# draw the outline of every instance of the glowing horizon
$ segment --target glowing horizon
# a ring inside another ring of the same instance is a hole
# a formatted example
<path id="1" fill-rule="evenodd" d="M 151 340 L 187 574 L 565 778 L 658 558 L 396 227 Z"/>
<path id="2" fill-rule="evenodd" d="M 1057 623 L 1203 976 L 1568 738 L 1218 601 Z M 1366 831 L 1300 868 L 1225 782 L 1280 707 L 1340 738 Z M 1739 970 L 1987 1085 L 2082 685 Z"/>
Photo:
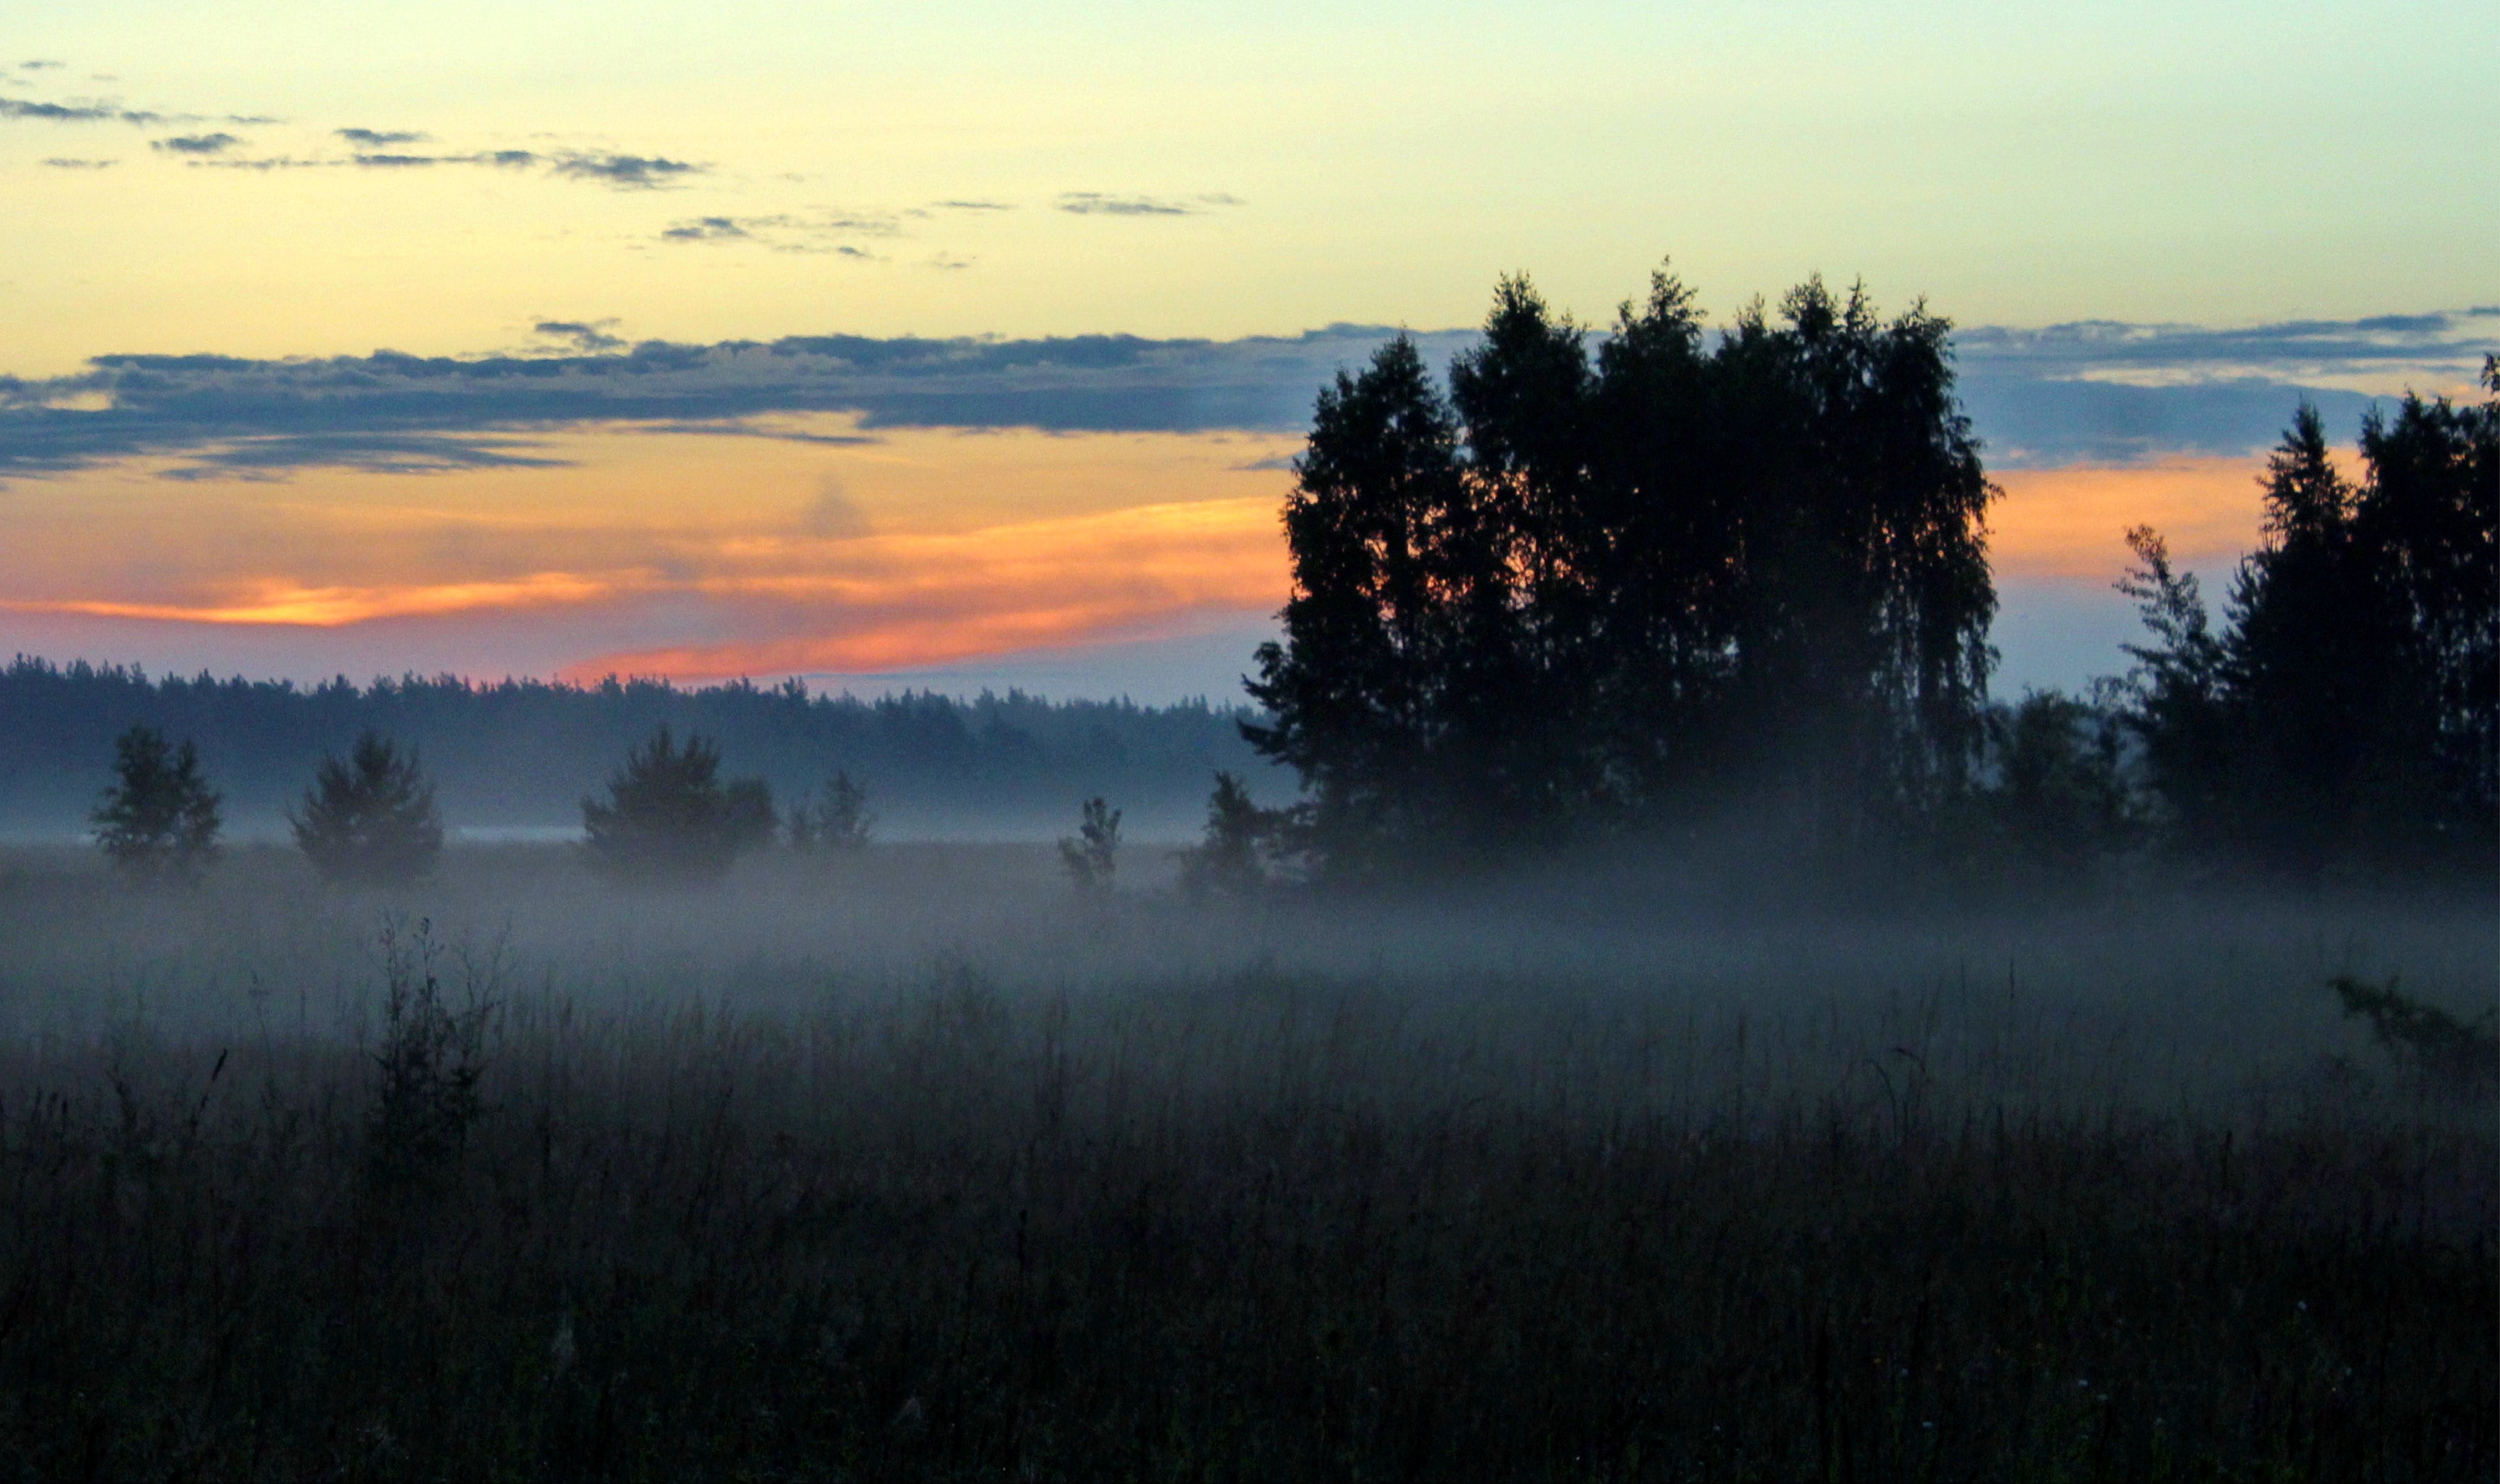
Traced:
<path id="1" fill-rule="evenodd" d="M 2009 634 L 2060 612 L 2058 675 L 2111 654 L 2124 528 L 2155 523 L 2190 563 L 2220 569 L 2254 541 L 2253 456 L 2308 396 L 2347 441 L 2371 397 L 2461 392 L 2500 331 L 2500 172 L 2483 151 L 2419 148 L 2500 128 L 2465 6 L 2407 19 L 2338 0 L 2290 24 L 2244 0 L 2077 10 L 2036 3 L 1712 11 L 1585 0 L 1539 8 L 1272 5 L 1127 11 L 1021 0 L 837 13 L 668 0 L 455 0 L 415 11 L 254 0 L 206 13 L 97 0 L 17 17 L 0 70 L 0 186 L 13 208 L 0 271 L 0 649 L 300 675 L 345 667 L 549 675 L 924 674 L 1054 654 L 1117 690 L 1128 653 L 1264 633 L 1287 587 L 1275 511 L 1317 386 L 1403 325 L 1444 365 L 1500 273 L 1528 270 L 1557 309 L 1599 332 L 1669 256 L 1716 323 L 1818 273 L 1953 316 L 1971 412 L 2008 499 L 1991 513 Z"/>

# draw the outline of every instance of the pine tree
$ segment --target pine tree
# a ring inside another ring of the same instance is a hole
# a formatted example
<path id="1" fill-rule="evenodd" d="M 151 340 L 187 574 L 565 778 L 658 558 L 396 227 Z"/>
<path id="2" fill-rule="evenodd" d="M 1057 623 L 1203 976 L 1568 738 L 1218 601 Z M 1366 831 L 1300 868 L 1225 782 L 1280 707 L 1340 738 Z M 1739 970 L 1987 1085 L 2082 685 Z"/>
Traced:
<path id="1" fill-rule="evenodd" d="M 1182 888 L 1187 895 L 1201 898 L 1210 895 L 1247 896 L 1261 889 L 1266 878 L 1266 857 L 1273 850 L 1280 824 L 1277 812 L 1262 808 L 1252 799 L 1240 778 L 1228 771 L 1215 774 L 1201 843 L 1187 853 L 1182 864 Z"/>
<path id="2" fill-rule="evenodd" d="M 221 823 L 220 797 L 202 776 L 194 744 L 187 739 L 175 749 L 156 729 L 135 724 L 115 740 L 117 782 L 107 790 L 91 816 L 96 843 L 116 868 L 139 879 L 194 879 L 216 856 Z"/>
<path id="3" fill-rule="evenodd" d="M 777 822 L 768 786 L 759 778 L 742 778 L 724 784 L 720 777 L 721 756 L 716 746 L 699 735 L 690 735 L 681 748 L 666 725 L 632 750 L 608 785 L 609 799 L 584 798 L 581 803 L 586 839 L 593 862 L 615 878 L 642 880 L 701 880 L 720 877 L 738 854 L 769 841 Z"/>
<path id="4" fill-rule="evenodd" d="M 325 758 L 299 810 L 289 815 L 295 841 L 316 868 L 333 879 L 375 883 L 409 881 L 429 872 L 440 852 L 444 838 L 432 783 L 425 777 L 414 749 L 403 752 L 373 730 L 362 732 L 346 759 Z"/>

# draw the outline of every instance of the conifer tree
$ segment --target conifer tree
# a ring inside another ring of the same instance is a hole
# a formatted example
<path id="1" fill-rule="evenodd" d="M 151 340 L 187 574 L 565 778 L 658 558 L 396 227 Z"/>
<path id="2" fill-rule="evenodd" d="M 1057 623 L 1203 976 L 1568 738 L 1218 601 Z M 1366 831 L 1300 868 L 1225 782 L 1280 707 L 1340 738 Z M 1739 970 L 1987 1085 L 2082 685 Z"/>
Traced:
<path id="1" fill-rule="evenodd" d="M 812 802 L 804 800 L 790 808 L 786 827 L 791 847 L 801 853 L 847 853 L 866 847 L 877 818 L 867 806 L 867 789 L 852 780 L 846 771 L 839 770 L 822 784 L 818 797 Z"/>
<path id="2" fill-rule="evenodd" d="M 1102 797 L 1087 799 L 1081 807 L 1079 834 L 1062 838 L 1057 843 L 1063 866 L 1081 893 L 1105 895 L 1113 889 L 1120 842 L 1121 810 L 1109 808 Z"/>
<path id="3" fill-rule="evenodd" d="M 717 747 L 700 735 L 690 735 L 681 747 L 666 725 L 629 751 L 626 762 L 609 781 L 607 800 L 585 797 L 581 802 L 586 840 L 594 864 L 616 878 L 650 881 L 717 879 L 740 853 L 770 841 L 777 822 L 769 788 L 761 778 L 740 778 L 725 784 L 720 777 L 721 756 Z"/>
<path id="4" fill-rule="evenodd" d="M 289 816 L 295 842 L 318 870 L 333 879 L 365 882 L 395 882 L 412 879 L 430 871 L 442 848 L 443 835 L 433 785 L 424 775 L 413 748 L 405 752 L 371 729 L 360 735 L 346 759 L 325 758 L 299 809 Z"/>
<path id="5" fill-rule="evenodd" d="M 221 826 L 220 798 L 201 774 L 195 745 L 186 738 L 177 749 L 154 728 L 136 723 L 116 739 L 115 783 L 108 788 L 91 816 L 96 844 L 119 871 L 138 879 L 194 879 L 215 858 Z"/>

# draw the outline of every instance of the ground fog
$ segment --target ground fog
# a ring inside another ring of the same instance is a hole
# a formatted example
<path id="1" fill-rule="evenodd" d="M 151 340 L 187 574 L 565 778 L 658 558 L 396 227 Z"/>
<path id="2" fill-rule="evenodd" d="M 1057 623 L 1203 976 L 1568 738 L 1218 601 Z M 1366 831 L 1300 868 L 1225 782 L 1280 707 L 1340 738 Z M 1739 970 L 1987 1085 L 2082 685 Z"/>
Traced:
<path id="1" fill-rule="evenodd" d="M 133 893 L 71 850 L 20 849 L 0 863 L 0 1431 L 37 1470 L 234 1477 L 734 1472 L 1014 1476 L 1497 1472 L 1541 1477 L 2483 1477 L 2494 1463 L 2496 1155 L 2487 1077 L 2349 1019 L 2330 979 L 2387 987 L 2470 1026 L 2500 998 L 2494 912 L 2480 899 L 2217 895 L 2019 908 L 1745 903 L 1591 870 L 1408 894 L 1188 900 L 1171 856 L 1132 848 L 1113 892 L 1077 893 L 1044 848 L 884 844 L 839 858 L 752 858 L 715 888 L 629 890 L 599 879 L 571 846 L 455 847 L 429 883 L 382 892 L 327 887 L 289 852 L 237 850 L 195 888 Z"/>

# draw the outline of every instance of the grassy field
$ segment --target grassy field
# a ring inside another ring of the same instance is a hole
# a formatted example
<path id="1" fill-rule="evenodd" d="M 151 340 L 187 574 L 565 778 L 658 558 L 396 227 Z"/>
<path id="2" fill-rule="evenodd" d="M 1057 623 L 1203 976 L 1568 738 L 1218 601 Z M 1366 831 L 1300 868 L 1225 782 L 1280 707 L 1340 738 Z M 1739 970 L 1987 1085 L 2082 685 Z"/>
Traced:
<path id="1" fill-rule="evenodd" d="M 134 898 L 67 850 L 0 857 L 0 1466 L 29 1478 L 591 1477 L 2488 1478 L 2500 1464 L 2500 1149 L 2487 1087 L 2415 1064 L 2344 1016 L 2327 979 L 2353 974 L 2471 1019 L 2500 996 L 2488 903 L 2204 900 L 2019 912 L 1750 910 L 1581 874 L 1402 901 L 1187 905 L 1167 893 L 1170 863 L 1133 856 L 1118 899 L 1079 902 L 1038 849 L 888 845 L 830 866 L 757 861 L 719 891 L 611 891 L 557 847 L 455 851 L 436 883 L 393 896 L 331 892 L 281 852 L 239 852 L 201 890 Z"/>

